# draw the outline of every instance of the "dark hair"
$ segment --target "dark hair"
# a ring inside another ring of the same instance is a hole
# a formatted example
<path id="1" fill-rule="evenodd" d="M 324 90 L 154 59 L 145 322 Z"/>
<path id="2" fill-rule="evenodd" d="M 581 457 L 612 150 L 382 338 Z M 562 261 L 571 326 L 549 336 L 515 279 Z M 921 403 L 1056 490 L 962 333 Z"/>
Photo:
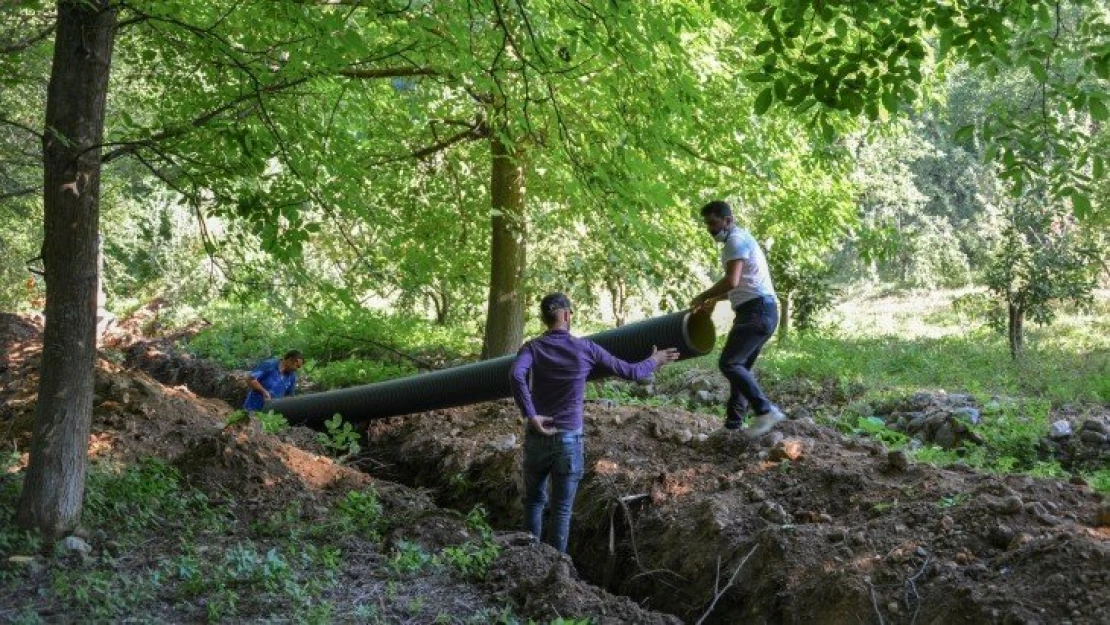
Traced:
<path id="1" fill-rule="evenodd" d="M 540 307 L 541 316 L 544 322 L 548 324 L 553 323 L 556 319 L 556 312 L 560 310 L 572 310 L 571 302 L 567 296 L 560 292 L 556 292 L 547 295 L 541 300 Z"/>
<path id="2" fill-rule="evenodd" d="M 296 349 L 291 349 L 284 354 L 283 359 L 286 360 L 295 359 L 299 359 L 303 360 L 303 355 L 301 351 Z"/>
<path id="3" fill-rule="evenodd" d="M 733 215 L 731 206 L 727 202 L 720 200 L 713 200 L 701 208 L 701 215 L 704 217 L 711 215 L 720 218 L 728 217 Z"/>

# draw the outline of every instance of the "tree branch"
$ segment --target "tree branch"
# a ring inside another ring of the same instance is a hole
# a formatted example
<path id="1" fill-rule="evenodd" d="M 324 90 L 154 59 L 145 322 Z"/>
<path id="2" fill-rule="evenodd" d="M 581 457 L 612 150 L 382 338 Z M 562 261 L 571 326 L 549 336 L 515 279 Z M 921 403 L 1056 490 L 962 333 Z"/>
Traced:
<path id="1" fill-rule="evenodd" d="M 0 192 L 0 201 L 10 198 L 23 196 L 31 194 L 42 189 L 41 187 L 35 186 L 33 187 L 28 187 L 12 191 L 4 192 Z"/>
<path id="2" fill-rule="evenodd" d="M 489 132 L 484 122 L 479 121 L 475 126 L 427 146 L 399 156 L 389 157 L 370 163 L 371 167 L 407 160 L 418 160 L 444 150 L 458 143 L 468 140 L 484 138 L 489 136 Z"/>
<path id="3" fill-rule="evenodd" d="M 53 33 L 56 28 L 53 24 L 29 37 L 0 47 L 0 54 L 8 54 L 20 52 L 43 40 Z"/>
<path id="4" fill-rule="evenodd" d="M 417 67 L 411 68 L 397 67 L 395 68 L 372 68 L 343 70 L 339 72 L 339 75 L 350 78 L 374 79 L 379 78 L 405 77 L 412 76 L 437 76 L 441 73 L 431 68 L 423 68 Z"/>
<path id="5" fill-rule="evenodd" d="M 42 134 L 30 127 L 2 116 L 0 116 L 0 123 L 6 124 L 22 130 L 32 135 L 37 139 L 42 140 Z"/>

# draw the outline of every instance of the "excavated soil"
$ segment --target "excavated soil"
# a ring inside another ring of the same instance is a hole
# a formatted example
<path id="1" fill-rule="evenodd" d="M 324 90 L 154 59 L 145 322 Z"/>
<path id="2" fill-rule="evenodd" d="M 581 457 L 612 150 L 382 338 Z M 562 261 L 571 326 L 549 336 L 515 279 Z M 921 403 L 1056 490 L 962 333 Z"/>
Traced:
<path id="1" fill-rule="evenodd" d="M 598 623 L 676 623 L 675 617 L 649 610 L 581 580 L 568 558 L 518 532 L 496 533 L 495 540 L 503 547 L 488 579 L 476 583 L 439 571 L 411 578 L 399 592 L 382 572 L 391 545 L 402 539 L 435 550 L 473 538 L 460 514 L 436 506 L 427 492 L 382 479 L 324 457 L 312 431 L 294 427 L 274 436 L 248 428 L 225 428 L 225 422 L 232 409 L 222 401 L 200 398 L 185 387 L 166 387 L 140 372 L 124 369 L 103 358 L 97 364 L 90 458 L 100 461 L 130 463 L 149 456 L 170 461 L 190 484 L 229 508 L 236 520 L 227 539 L 240 534 L 253 522 L 276 519 L 292 506 L 323 519 L 331 507 L 348 492 L 372 486 L 378 495 L 390 528 L 381 543 L 359 542 L 348 545 L 359 557 L 344 559 L 343 580 L 324 598 L 339 606 L 387 592 L 399 593 L 396 601 L 417 600 L 463 618 L 482 609 L 498 611 L 509 601 L 523 617 L 544 620 L 565 616 L 589 618 Z M 0 447 L 26 451 L 31 433 L 41 354 L 41 325 L 22 317 L 6 314 L 0 320 L 0 351 L 6 355 L 0 366 Z M 35 604 L 42 615 L 58 622 L 80 620 L 77 614 L 51 613 L 39 589 L 49 584 L 49 570 L 25 575 L 21 583 L 0 590 L 0 605 Z M 173 531 L 150 539 L 143 551 L 120 559 L 118 572 L 154 566 L 160 556 L 173 556 L 177 547 Z M 196 606 L 176 605 L 171 601 L 153 613 L 135 618 L 171 621 L 196 620 Z M 432 622 L 440 612 L 433 611 L 421 616 L 404 616 L 409 623 Z"/>
<path id="2" fill-rule="evenodd" d="M 699 441 L 717 427 L 708 417 L 680 410 L 621 407 L 598 403 L 586 409 L 587 473 L 579 490 L 571 538 L 571 556 L 585 578 L 691 623 L 708 613 L 707 623 L 1110 623 L 1110 533 L 1101 496 L 1086 486 L 1017 476 L 1001 477 L 907 463 L 904 456 L 890 456 L 873 441 L 847 438 L 808 419 L 787 422 L 756 442 L 723 431 Z M 463 508 L 482 502 L 502 527 L 520 526 L 521 430 L 514 405 L 505 401 L 372 423 L 368 454 L 389 470 L 380 474 L 417 486 L 433 488 L 441 505 Z"/>
<path id="3" fill-rule="evenodd" d="M 757 441 L 717 433 L 713 418 L 679 409 L 621 407 L 602 402 L 587 406 L 587 474 L 579 491 L 571 541 L 572 566 L 547 550 L 528 546 L 527 536 L 509 533 L 498 538 L 506 548 L 491 582 L 498 592 L 541 618 L 579 614 L 610 622 L 645 622 L 665 618 L 578 581 L 574 568 L 591 582 L 688 622 L 727 623 L 1110 623 L 1110 514 L 1102 497 L 1085 485 L 1015 476 L 988 476 L 960 468 L 933 468 L 890 455 L 869 439 L 847 438 L 804 417 L 811 410 L 848 400 L 819 385 L 803 384 L 797 389 L 776 388 L 798 418 Z M 520 527 L 521 432 L 514 407 L 507 401 L 375 422 L 370 426 L 368 451 L 362 461 L 377 486 L 394 481 L 417 487 L 426 507 L 429 491 L 437 504 L 463 511 L 482 503 L 498 528 Z M 208 364 L 166 350 L 152 355 L 128 360 L 203 393 L 225 373 L 205 373 Z M 217 465 L 195 473 L 217 483 L 240 477 L 244 468 L 220 468 L 227 448 L 261 436 L 235 432 L 199 444 L 161 445 L 200 454 L 186 465 Z M 230 453 L 264 485 L 245 495 L 248 500 L 273 491 L 279 500 L 334 482 L 334 478 L 299 479 L 283 491 L 262 459 L 298 452 L 261 452 L 253 446 L 251 454 Z M 433 546 L 450 539 L 456 528 L 447 521 L 418 521 L 405 529 Z M 181 394 L 192 407 L 206 405 L 181 388 L 165 395 Z M 311 450 L 312 435 L 304 432 L 291 442 Z M 196 369 L 195 380 L 177 376 Z M 11 391 L 0 377 L 0 393 Z M 0 431 L 6 415 L 0 407 Z"/>

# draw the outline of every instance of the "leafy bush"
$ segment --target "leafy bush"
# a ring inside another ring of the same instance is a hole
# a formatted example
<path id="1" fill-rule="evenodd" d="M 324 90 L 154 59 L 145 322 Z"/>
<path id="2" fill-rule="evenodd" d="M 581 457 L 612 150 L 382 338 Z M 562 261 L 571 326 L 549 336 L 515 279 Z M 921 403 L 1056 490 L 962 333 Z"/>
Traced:
<path id="1" fill-rule="evenodd" d="M 288 421 L 283 415 L 269 411 L 255 413 L 262 426 L 263 432 L 271 434 L 275 434 L 287 428 L 288 426 Z"/>
<path id="2" fill-rule="evenodd" d="M 344 534 L 355 532 L 362 534 L 373 540 L 377 540 L 379 532 L 384 524 L 383 509 L 376 492 L 372 488 L 362 491 L 350 491 L 333 511 L 336 527 L 339 533 Z"/>
<path id="3" fill-rule="evenodd" d="M 401 540 L 395 544 L 396 550 L 386 565 L 394 575 L 402 576 L 417 573 L 437 564 L 436 557 L 424 550 L 422 546 L 417 543 Z"/>
<path id="4" fill-rule="evenodd" d="M 493 531 L 487 520 L 487 512 L 480 506 L 475 506 L 467 516 L 467 526 L 480 535 L 478 540 L 444 548 L 441 554 L 443 561 L 467 578 L 477 580 L 485 579 L 493 563 L 500 554 L 501 548 L 494 540 Z"/>
<path id="5" fill-rule="evenodd" d="M 366 384 L 418 374 L 418 369 L 410 364 L 393 364 L 372 360 L 351 358 L 345 360 L 333 361 L 311 368 L 311 379 L 325 389 L 346 387 Z"/>
<path id="6" fill-rule="evenodd" d="M 326 432 L 317 433 L 317 440 L 333 455 L 341 459 L 345 459 L 357 454 L 361 450 L 359 434 L 349 422 L 345 422 L 340 414 L 336 414 L 325 422 Z"/>

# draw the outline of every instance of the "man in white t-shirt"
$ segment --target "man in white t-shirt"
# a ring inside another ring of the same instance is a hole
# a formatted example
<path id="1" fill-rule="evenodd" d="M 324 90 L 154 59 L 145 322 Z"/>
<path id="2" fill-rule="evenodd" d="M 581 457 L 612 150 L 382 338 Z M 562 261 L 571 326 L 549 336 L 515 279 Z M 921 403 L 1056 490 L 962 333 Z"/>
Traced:
<path id="1" fill-rule="evenodd" d="M 750 405 L 756 416 L 751 426 L 744 432 L 753 437 L 766 433 L 785 417 L 767 397 L 753 375 L 752 369 L 764 345 L 778 326 L 778 306 L 765 255 L 759 245 L 748 231 L 736 225 L 729 204 L 720 200 L 707 203 L 701 211 L 706 228 L 716 241 L 724 244 L 722 255 L 724 277 L 692 300 L 691 309 L 710 308 L 718 301 L 727 298 L 736 315 L 719 360 L 719 368 L 730 383 L 730 393 L 726 408 L 726 429 L 742 428 L 744 415 Z"/>

